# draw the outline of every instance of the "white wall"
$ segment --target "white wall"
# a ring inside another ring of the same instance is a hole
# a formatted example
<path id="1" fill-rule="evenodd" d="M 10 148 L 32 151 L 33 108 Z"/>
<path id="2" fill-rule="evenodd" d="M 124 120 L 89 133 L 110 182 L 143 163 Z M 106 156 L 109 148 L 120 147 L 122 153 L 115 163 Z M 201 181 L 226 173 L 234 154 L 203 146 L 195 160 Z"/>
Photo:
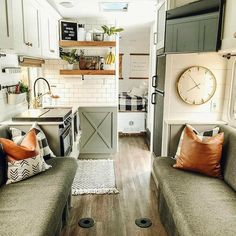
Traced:
<path id="1" fill-rule="evenodd" d="M 220 120 L 222 119 L 223 109 L 223 103 L 225 90 L 227 69 L 227 60 L 222 57 L 216 53 L 204 53 L 200 54 L 193 54 L 171 55 L 167 56 L 166 84 L 165 90 L 167 95 L 165 98 L 164 120 L 203 120 L 207 121 Z M 197 65 L 207 67 L 212 71 L 216 78 L 217 82 L 217 87 L 216 92 L 212 99 L 208 102 L 202 105 L 189 105 L 182 101 L 177 92 L 176 85 L 178 79 L 182 72 L 189 67 Z M 214 110 L 212 107 L 212 103 L 213 101 L 217 104 L 217 108 Z"/>
<path id="2" fill-rule="evenodd" d="M 21 77 L 21 74 L 8 74 L 2 73 L 2 68 L 7 67 L 17 67 L 18 65 L 18 59 L 16 55 L 12 54 L 7 54 L 7 56 L 5 57 L 0 57 L 0 84 L 3 85 L 12 85 L 16 84 L 20 81 Z M 9 119 L 13 116 L 27 109 L 27 103 L 15 105 L 9 105 L 7 104 L 7 100 L 6 89 L 0 91 L 0 110 L 1 108 L 0 117 L 0 121 L 4 120 Z"/>
<path id="3" fill-rule="evenodd" d="M 122 72 L 123 80 L 119 80 L 119 90 L 120 92 L 124 92 L 128 91 L 132 88 L 135 87 L 139 87 L 140 84 L 144 83 L 148 84 L 148 80 L 144 79 L 129 79 L 130 75 L 130 53 L 149 53 L 150 37 L 150 28 L 148 25 L 147 27 L 135 28 L 126 28 L 124 32 L 121 33 L 120 46 L 120 53 L 121 53 L 125 54 L 123 55 Z"/>

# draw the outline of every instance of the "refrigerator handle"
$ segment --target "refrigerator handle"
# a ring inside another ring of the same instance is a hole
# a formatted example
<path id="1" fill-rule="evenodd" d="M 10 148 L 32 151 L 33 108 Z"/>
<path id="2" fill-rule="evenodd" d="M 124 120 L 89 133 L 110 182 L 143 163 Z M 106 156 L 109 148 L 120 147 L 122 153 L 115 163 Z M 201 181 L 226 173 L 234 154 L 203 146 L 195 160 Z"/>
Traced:
<path id="1" fill-rule="evenodd" d="M 153 44 L 156 45 L 157 45 L 157 32 L 155 32 L 153 38 Z"/>
<path id="2" fill-rule="evenodd" d="M 156 103 L 156 95 L 157 93 L 155 91 L 154 93 L 152 93 L 151 98 L 151 102 L 154 106 Z"/>
<path id="3" fill-rule="evenodd" d="M 154 75 L 152 78 L 152 86 L 153 88 L 157 88 L 157 77 L 158 79 L 157 75 Z"/>

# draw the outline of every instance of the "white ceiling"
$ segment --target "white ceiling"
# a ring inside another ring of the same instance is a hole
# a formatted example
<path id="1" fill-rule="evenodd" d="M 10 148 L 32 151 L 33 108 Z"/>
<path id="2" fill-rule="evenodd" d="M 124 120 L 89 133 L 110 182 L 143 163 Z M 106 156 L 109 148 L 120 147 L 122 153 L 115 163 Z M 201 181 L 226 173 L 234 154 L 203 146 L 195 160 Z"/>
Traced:
<path id="1" fill-rule="evenodd" d="M 155 7 L 157 0 L 126 0 L 128 1 L 120 0 L 116 0 L 118 1 L 112 0 L 48 0 L 49 3 L 60 13 L 62 17 L 67 18 L 92 18 L 96 17 L 103 18 L 110 18 L 114 19 L 115 18 L 120 26 L 125 28 L 130 27 L 142 27 L 148 25 L 155 20 Z M 128 2 L 129 4 L 128 12 L 116 13 L 100 12 L 99 2 Z M 67 1 L 71 1 L 75 5 L 71 8 L 67 8 L 63 7 L 58 3 Z"/>

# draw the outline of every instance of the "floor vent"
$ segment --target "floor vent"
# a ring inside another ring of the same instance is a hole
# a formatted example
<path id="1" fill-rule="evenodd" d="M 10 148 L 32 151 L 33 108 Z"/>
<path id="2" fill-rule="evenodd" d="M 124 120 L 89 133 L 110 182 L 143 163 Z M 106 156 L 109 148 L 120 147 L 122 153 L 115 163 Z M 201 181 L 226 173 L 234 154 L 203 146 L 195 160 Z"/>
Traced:
<path id="1" fill-rule="evenodd" d="M 81 219 L 80 219 L 78 223 L 80 227 L 85 228 L 90 228 L 94 226 L 94 220 L 91 218 L 83 218 Z"/>
<path id="2" fill-rule="evenodd" d="M 150 219 L 146 218 L 138 218 L 140 219 L 136 219 L 135 222 L 136 225 L 141 228 L 147 228 L 151 226 L 152 225 L 152 221 Z"/>

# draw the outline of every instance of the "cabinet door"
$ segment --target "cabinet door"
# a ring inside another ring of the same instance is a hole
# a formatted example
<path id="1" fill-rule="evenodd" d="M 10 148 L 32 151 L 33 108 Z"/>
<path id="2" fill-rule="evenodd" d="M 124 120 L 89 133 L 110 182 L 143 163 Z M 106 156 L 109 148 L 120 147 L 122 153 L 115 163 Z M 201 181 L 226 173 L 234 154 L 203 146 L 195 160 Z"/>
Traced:
<path id="1" fill-rule="evenodd" d="M 0 49 L 13 49 L 14 45 L 13 44 L 13 29 L 12 10 L 12 0 L 0 0 L 0 27 L 1 31 L 0 36 Z"/>
<path id="2" fill-rule="evenodd" d="M 41 33 L 40 14 L 41 14 L 39 5 L 36 1 L 32 0 L 23 0 L 23 8 L 24 28 L 24 35 L 28 49 L 29 54 L 31 54 L 35 56 L 41 56 Z"/>
<path id="3" fill-rule="evenodd" d="M 199 22 L 197 21 L 192 21 L 188 22 L 184 22 L 179 24 L 174 25 L 174 30 L 173 28 L 174 33 L 173 40 L 173 47 L 176 52 L 198 52 L 199 50 Z"/>
<path id="4" fill-rule="evenodd" d="M 13 13 L 14 11 L 13 18 L 14 37 L 14 48 L 17 54 L 21 54 L 26 55 L 28 54 L 29 45 L 28 47 L 27 40 L 25 30 L 24 18 L 23 14 L 24 6 L 23 8 L 24 0 L 19 0 L 17 1 L 13 1 Z"/>
<path id="5" fill-rule="evenodd" d="M 166 39 L 167 39 L 169 40 L 165 40 L 165 52 L 170 53 L 170 52 L 174 52 L 174 25 L 172 24 L 167 24 L 166 31 Z M 176 47 L 176 44 L 175 45 Z"/>
<path id="6" fill-rule="evenodd" d="M 165 33 L 165 29 L 166 11 L 167 3 L 165 0 L 158 4 L 157 13 L 157 50 L 158 50 L 164 47 Z"/>
<path id="7" fill-rule="evenodd" d="M 218 18 L 216 15 L 215 17 L 201 21 L 200 22 L 200 33 L 199 37 L 200 37 L 199 41 L 200 43 L 199 47 L 199 51 L 206 52 L 212 51 L 216 51 L 217 49 L 217 44 L 218 26 Z"/>
<path id="8" fill-rule="evenodd" d="M 113 153 L 117 151 L 117 107 L 85 107 L 79 108 L 80 114 L 80 127 L 82 132 L 81 136 L 80 149 L 80 153 Z"/>
<path id="9" fill-rule="evenodd" d="M 58 58 L 59 56 L 59 34 L 58 25 L 58 21 L 52 17 L 49 17 L 48 21 L 48 25 L 49 41 L 49 47 L 50 57 L 54 58 Z"/>
<path id="10" fill-rule="evenodd" d="M 42 14 L 41 19 L 42 36 L 42 46 L 42 56 L 46 58 L 59 58 L 59 47 L 58 43 L 59 41 L 58 22 L 55 18 L 52 17 L 46 12 Z"/>

